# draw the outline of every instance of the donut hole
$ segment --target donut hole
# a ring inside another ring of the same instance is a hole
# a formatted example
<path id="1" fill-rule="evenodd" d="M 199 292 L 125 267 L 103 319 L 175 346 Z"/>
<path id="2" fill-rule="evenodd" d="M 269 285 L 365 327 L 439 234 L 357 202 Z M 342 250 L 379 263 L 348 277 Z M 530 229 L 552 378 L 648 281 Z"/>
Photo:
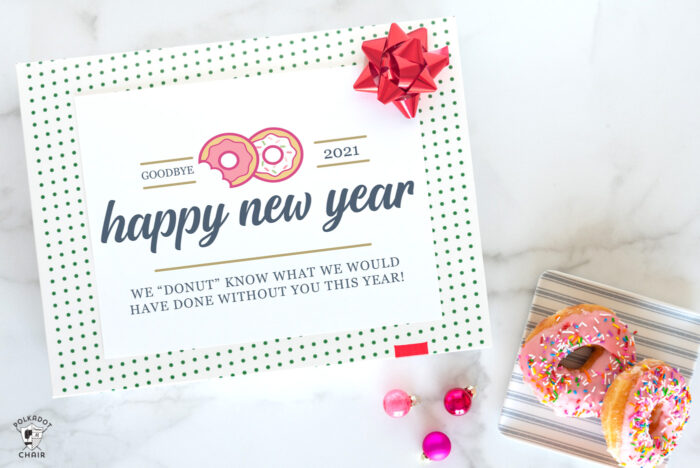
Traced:
<path id="1" fill-rule="evenodd" d="M 659 434 L 661 432 L 661 428 L 663 409 L 664 404 L 662 400 L 662 402 L 657 403 L 651 413 L 649 421 L 649 426 L 648 428 L 650 435 L 654 436 Z"/>
<path id="2" fill-rule="evenodd" d="M 219 161 L 220 165 L 226 169 L 230 169 L 235 167 L 238 163 L 239 159 L 235 153 L 231 152 L 224 152 L 220 157 Z"/>
<path id="3" fill-rule="evenodd" d="M 602 347 L 592 345 L 594 346 L 584 346 L 576 349 L 566 356 L 560 363 L 560 365 L 568 369 L 574 370 L 582 368 L 588 363 L 593 361 L 604 351 Z"/>
<path id="4" fill-rule="evenodd" d="M 279 163 L 282 159 L 284 154 L 282 148 L 276 145 L 272 145 L 267 147 L 263 150 L 262 157 L 265 162 L 272 165 Z"/>

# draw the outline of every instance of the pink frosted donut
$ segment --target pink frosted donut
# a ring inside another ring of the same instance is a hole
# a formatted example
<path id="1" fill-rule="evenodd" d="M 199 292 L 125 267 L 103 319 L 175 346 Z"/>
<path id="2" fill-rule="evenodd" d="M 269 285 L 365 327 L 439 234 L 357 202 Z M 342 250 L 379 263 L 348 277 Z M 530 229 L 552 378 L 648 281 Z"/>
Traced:
<path id="1" fill-rule="evenodd" d="M 233 133 L 223 133 L 212 138 L 200 149 L 199 162 L 207 163 L 211 168 L 220 171 L 224 180 L 228 181 L 231 187 L 236 187 L 243 184 L 253 177 L 258 166 L 259 158 L 255 147 L 250 140 L 241 135 Z"/>
<path id="2" fill-rule="evenodd" d="M 624 467 L 651 467 L 658 466 L 664 462 L 666 457 L 674 448 L 688 418 L 691 397 L 684 378 L 677 369 L 671 367 L 659 360 L 646 359 L 617 376 L 607 392 L 604 402 L 601 421 L 609 452 Z"/>
<path id="3" fill-rule="evenodd" d="M 300 142 L 296 136 L 287 130 L 280 128 L 271 127 L 262 130 L 253 135 L 250 139 L 260 156 L 260 160 L 255 177 L 261 180 L 272 182 L 277 182 L 290 178 L 299 168 L 303 159 L 303 149 Z"/>
<path id="4" fill-rule="evenodd" d="M 580 304 L 559 311 L 554 315 L 543 320 L 528 336 L 518 357 L 520 367 L 523 373 L 523 381 L 528 384 L 539 399 L 561 416 L 584 417 L 599 417 L 606 391 L 617 374 L 623 371 L 636 360 L 634 341 L 625 324 L 619 321 L 613 311 L 600 305 Z M 587 361 L 579 369 L 569 369 L 561 365 L 562 359 L 581 347 L 592 347 L 593 351 Z"/>

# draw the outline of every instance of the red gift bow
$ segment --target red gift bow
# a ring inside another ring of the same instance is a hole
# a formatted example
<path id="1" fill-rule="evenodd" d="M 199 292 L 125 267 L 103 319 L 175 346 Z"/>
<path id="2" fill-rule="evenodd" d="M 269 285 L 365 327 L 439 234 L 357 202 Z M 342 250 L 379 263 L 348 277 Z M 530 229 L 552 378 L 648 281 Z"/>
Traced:
<path id="1" fill-rule="evenodd" d="M 387 37 L 365 41 L 362 45 L 362 49 L 369 61 L 354 84 L 354 90 L 377 93 L 377 99 L 384 104 L 391 102 L 408 118 L 415 118 L 420 94 L 437 91 L 435 78 L 442 69 L 449 64 L 449 54 L 447 46 L 431 52 L 427 51 L 427 28 L 421 28 L 406 34 L 397 24 L 393 23 Z"/>

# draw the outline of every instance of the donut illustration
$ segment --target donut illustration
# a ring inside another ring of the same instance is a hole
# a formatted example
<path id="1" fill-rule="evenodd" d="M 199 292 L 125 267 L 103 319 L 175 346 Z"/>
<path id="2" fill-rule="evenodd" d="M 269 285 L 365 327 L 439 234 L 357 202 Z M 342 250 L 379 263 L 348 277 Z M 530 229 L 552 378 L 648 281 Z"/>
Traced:
<path id="1" fill-rule="evenodd" d="M 199 162 L 208 164 L 210 168 L 220 171 L 223 179 L 230 183 L 230 187 L 237 187 L 245 183 L 254 176 L 259 164 L 259 157 L 256 148 L 249 139 L 241 135 L 233 133 L 224 133 L 216 136 L 207 141 L 200 151 Z"/>
<path id="2" fill-rule="evenodd" d="M 257 169 L 254 175 L 257 179 L 269 182 L 279 182 L 288 179 L 298 171 L 303 159 L 303 148 L 298 138 L 290 132 L 282 128 L 270 127 L 255 133 L 250 139 L 260 157 Z"/>

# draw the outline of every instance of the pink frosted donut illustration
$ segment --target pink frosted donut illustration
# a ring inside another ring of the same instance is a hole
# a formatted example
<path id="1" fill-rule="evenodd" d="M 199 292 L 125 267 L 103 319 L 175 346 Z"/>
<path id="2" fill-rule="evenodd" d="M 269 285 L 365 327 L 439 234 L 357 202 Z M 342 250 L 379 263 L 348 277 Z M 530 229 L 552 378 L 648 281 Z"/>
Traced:
<path id="1" fill-rule="evenodd" d="M 285 129 L 272 127 L 261 130 L 250 138 L 260 157 L 258 166 L 254 176 L 261 180 L 271 182 L 277 182 L 285 180 L 292 176 L 299 168 L 302 162 L 303 156 L 303 149 L 300 142 L 295 135 Z"/>
<path id="2" fill-rule="evenodd" d="M 220 171 L 224 180 L 228 181 L 231 187 L 240 186 L 252 178 L 258 168 L 259 158 L 255 147 L 250 140 L 241 135 L 233 133 L 224 133 L 211 138 L 203 147 L 200 152 L 199 163 L 205 162 L 213 169 Z"/>

